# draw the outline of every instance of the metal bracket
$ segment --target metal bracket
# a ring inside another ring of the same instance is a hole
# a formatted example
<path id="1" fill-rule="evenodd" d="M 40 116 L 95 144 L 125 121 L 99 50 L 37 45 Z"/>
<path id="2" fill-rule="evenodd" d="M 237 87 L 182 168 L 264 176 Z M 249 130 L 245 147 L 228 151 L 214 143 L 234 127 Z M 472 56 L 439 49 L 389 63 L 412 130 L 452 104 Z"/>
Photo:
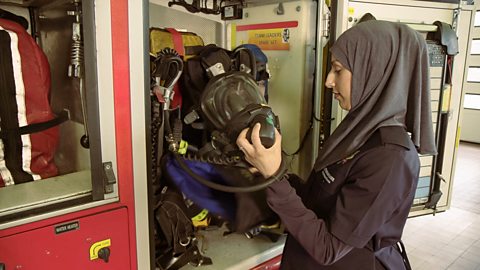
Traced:
<path id="1" fill-rule="evenodd" d="M 217 75 L 225 73 L 225 70 L 222 63 L 217 63 L 212 66 L 208 68 L 207 67 L 207 71 L 211 76 L 212 77 L 217 76 Z"/>
<path id="2" fill-rule="evenodd" d="M 114 190 L 113 187 L 117 182 L 113 169 L 113 167 L 112 162 L 104 162 L 103 165 L 103 169 L 104 183 L 105 193 L 113 193 Z"/>

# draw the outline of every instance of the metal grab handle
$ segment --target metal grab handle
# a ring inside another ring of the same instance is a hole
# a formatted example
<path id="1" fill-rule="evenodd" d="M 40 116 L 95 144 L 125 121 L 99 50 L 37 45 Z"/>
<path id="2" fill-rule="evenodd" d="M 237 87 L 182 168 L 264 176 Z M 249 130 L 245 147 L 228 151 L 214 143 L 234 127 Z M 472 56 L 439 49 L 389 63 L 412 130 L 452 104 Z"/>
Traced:
<path id="1" fill-rule="evenodd" d="M 446 183 L 446 181 L 445 177 L 442 176 L 444 175 L 442 175 L 438 172 L 436 172 L 436 175 L 439 179 L 445 183 Z"/>

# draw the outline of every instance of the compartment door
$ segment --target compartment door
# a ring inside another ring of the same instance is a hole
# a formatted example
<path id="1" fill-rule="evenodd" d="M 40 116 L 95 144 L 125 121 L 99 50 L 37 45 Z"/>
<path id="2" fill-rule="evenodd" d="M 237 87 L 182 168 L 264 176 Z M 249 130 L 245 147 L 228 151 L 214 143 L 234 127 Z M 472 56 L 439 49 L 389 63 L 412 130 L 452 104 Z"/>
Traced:
<path id="1" fill-rule="evenodd" d="M 467 59 L 466 74 L 464 89 L 465 94 L 463 102 L 461 132 L 460 139 L 467 142 L 480 143 L 480 127 L 478 124 L 478 119 L 480 119 L 480 11 L 476 10 L 473 23 L 471 30 L 471 39 L 469 42 L 469 47 Z"/>
<path id="2" fill-rule="evenodd" d="M 129 241 L 127 211 L 126 207 L 70 221 L 0 238 L 0 265 L 4 263 L 5 270 L 16 269 L 37 269 L 62 270 L 66 269 L 73 270 L 96 269 L 109 270 L 130 269 Z M 108 253 L 108 259 L 101 259 Z"/>

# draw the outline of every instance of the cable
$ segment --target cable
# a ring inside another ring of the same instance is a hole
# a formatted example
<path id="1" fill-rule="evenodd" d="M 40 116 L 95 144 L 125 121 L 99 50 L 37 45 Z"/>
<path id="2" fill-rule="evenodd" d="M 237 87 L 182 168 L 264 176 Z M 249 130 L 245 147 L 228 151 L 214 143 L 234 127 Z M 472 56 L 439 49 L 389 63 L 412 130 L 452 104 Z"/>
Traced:
<path id="1" fill-rule="evenodd" d="M 286 152 L 283 153 L 288 156 L 292 156 L 296 155 L 301 151 L 305 144 L 306 140 L 312 129 L 312 121 L 310 121 L 310 123 L 309 127 L 305 133 L 301 141 L 299 146 L 296 151 L 290 154 Z"/>
<path id="2" fill-rule="evenodd" d="M 206 179 L 201 176 L 194 173 L 185 163 L 182 159 L 179 154 L 173 153 L 173 155 L 179 166 L 193 178 L 200 183 L 204 185 L 213 189 L 225 192 L 234 193 L 240 193 L 253 192 L 258 191 L 264 189 L 279 179 L 275 178 L 277 177 L 272 177 L 272 178 L 262 183 L 255 185 L 246 187 L 230 186 L 215 183 Z M 283 161 L 281 166 L 285 166 L 284 165 Z"/>

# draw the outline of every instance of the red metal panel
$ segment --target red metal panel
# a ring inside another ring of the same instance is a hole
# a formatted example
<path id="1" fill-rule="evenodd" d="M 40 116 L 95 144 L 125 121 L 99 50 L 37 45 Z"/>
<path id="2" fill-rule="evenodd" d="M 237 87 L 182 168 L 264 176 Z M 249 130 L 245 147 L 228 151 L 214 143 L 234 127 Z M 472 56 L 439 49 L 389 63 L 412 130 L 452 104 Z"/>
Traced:
<path id="1" fill-rule="evenodd" d="M 128 224 L 130 229 L 130 242 L 131 264 L 130 269 L 134 270 L 137 269 L 136 241 L 135 228 L 135 217 L 133 177 L 133 169 L 132 146 L 130 92 L 129 65 L 128 0 L 110 0 L 111 14 L 112 40 L 114 101 L 116 142 L 119 192 L 121 202 L 127 205 L 129 214 Z"/>
<path id="2" fill-rule="evenodd" d="M 265 29 L 286 28 L 296 28 L 298 25 L 298 21 L 286 21 L 282 22 L 264 23 L 257 24 L 243 25 L 237 25 L 236 27 L 236 31 L 241 31 L 256 30 Z"/>
<path id="3" fill-rule="evenodd" d="M 255 267 L 250 269 L 251 270 L 279 270 L 280 268 L 281 263 L 282 255 L 279 255 L 275 257 Z"/>
<path id="4" fill-rule="evenodd" d="M 42 269 L 57 270 L 86 270 L 117 270 L 130 269 L 130 255 L 128 221 L 127 208 L 120 208 L 115 210 L 85 217 L 5 237 L 0 238 L 0 262 L 5 264 L 7 270 L 11 269 L 34 270 Z M 107 263 L 100 259 L 90 260 L 90 249 L 96 242 L 110 239 L 110 250 L 111 254 Z M 61 226 L 67 224 L 71 226 Z"/>
<path id="5" fill-rule="evenodd" d="M 66 220 L 76 219 L 81 217 L 90 215 L 111 210 L 117 208 L 121 206 L 118 202 L 110 204 L 89 209 L 83 211 L 73 212 L 63 216 L 59 216 L 47 219 L 10 228 L 2 230 L 0 230 L 0 238 L 11 235 L 27 231 L 33 230 L 39 228 L 62 222 Z"/>

